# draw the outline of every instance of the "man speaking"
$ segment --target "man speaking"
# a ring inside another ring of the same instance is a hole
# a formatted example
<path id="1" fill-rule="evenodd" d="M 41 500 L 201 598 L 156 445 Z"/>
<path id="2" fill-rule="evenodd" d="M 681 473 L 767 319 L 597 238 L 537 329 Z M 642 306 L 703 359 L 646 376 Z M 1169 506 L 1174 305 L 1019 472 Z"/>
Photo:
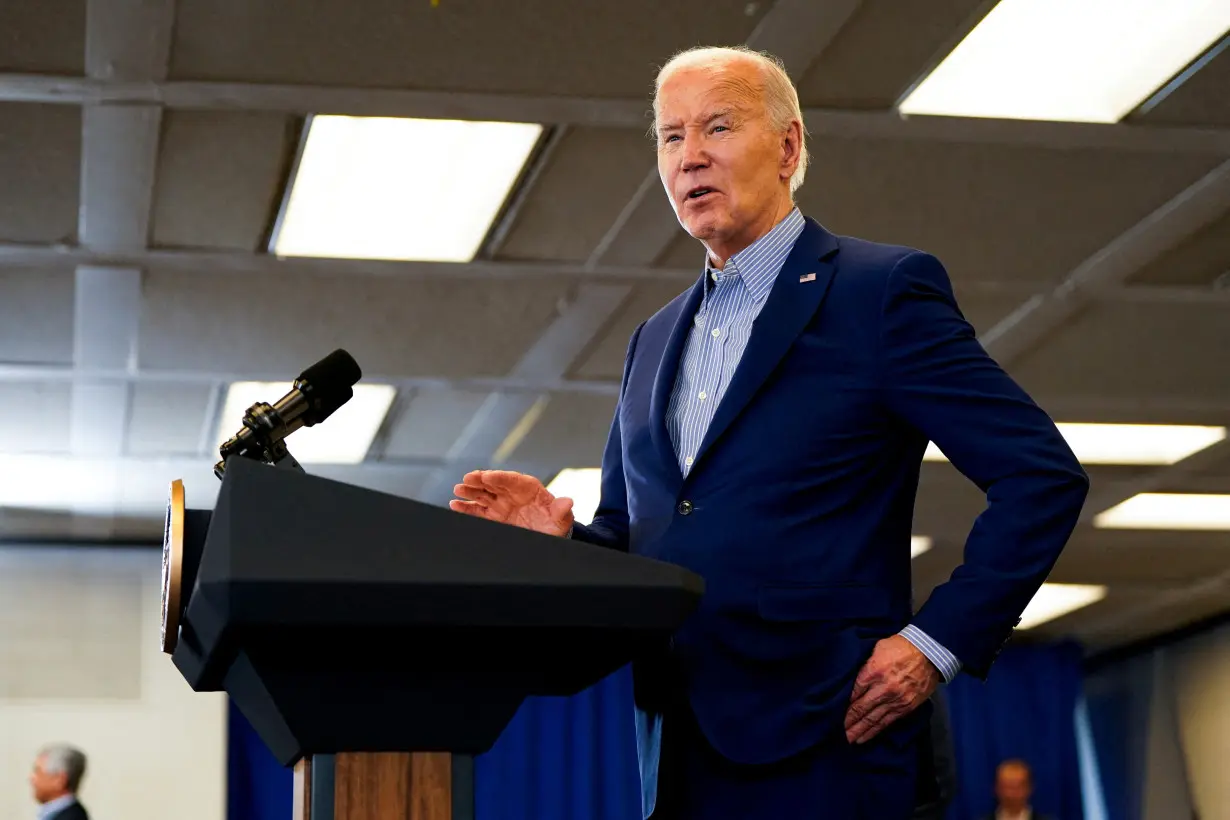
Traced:
<path id="1" fill-rule="evenodd" d="M 554 498 L 537 478 L 504 471 L 471 471 L 456 488 L 453 510 L 683 565 L 707 581 L 700 607 L 660 652 L 633 664 L 644 813 L 658 820 L 778 820 L 782 818 L 906 820 L 927 783 L 929 695 L 961 671 L 982 678 L 1069 539 L 1087 492 L 1088 478 L 1051 420 L 986 354 L 959 310 L 943 266 L 928 253 L 833 235 L 798 211 L 792 200 L 808 165 L 798 94 L 778 60 L 741 49 L 703 48 L 678 54 L 658 74 L 654 104 L 658 167 L 666 194 L 682 226 L 706 248 L 706 267 L 696 284 L 635 329 L 628 346 L 616 413 L 603 457 L 601 503 L 590 526 L 573 523 L 571 498 Z M 910 536 L 920 465 L 929 440 L 987 495 L 987 507 L 972 527 L 962 564 L 916 614 L 912 607 Z"/>

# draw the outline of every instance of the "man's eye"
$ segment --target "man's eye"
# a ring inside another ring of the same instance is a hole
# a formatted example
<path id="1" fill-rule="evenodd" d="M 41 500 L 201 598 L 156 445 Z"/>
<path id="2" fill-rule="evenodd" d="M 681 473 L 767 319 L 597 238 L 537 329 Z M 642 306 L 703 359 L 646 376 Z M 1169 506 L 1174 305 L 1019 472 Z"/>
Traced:
<path id="1" fill-rule="evenodd" d="M 664 142 L 671 142 L 679 139 L 680 137 L 677 135 L 669 135 L 664 138 Z"/>
<path id="2" fill-rule="evenodd" d="M 729 130 L 726 126 L 720 125 L 713 127 L 713 132 L 724 131 Z"/>

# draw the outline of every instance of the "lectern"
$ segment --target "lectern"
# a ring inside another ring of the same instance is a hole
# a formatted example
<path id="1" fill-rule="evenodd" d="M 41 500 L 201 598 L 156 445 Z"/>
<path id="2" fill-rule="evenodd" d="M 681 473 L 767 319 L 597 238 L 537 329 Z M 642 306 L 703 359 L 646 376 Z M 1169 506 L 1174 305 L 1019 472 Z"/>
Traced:
<path id="1" fill-rule="evenodd" d="M 480 754 L 489 750 L 527 695 L 573 695 L 663 643 L 696 607 L 703 592 L 702 579 L 676 566 L 454 513 L 449 510 L 234 456 L 228 461 L 214 510 L 186 509 L 183 484 L 172 484 L 163 554 L 163 648 L 195 691 L 226 691 L 281 764 L 296 767 L 296 814 L 306 820 L 451 820 L 450 753 Z"/>

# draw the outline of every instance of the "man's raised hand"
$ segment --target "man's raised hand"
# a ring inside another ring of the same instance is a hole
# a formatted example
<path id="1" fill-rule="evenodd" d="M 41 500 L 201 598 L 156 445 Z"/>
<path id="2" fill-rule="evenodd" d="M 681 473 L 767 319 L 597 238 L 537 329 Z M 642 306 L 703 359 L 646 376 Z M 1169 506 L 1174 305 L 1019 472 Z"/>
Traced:
<path id="1" fill-rule="evenodd" d="M 566 536 L 573 526 L 572 499 L 554 497 L 537 478 L 517 472 L 494 470 L 476 470 L 466 474 L 453 491 L 459 497 L 449 502 L 450 508 L 455 511 L 552 535 Z"/>

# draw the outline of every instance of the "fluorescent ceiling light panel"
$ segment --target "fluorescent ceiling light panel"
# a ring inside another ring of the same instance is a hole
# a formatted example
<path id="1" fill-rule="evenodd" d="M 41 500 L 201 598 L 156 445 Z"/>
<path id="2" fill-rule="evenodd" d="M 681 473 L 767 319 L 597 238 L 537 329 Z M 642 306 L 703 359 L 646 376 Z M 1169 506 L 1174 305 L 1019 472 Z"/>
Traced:
<path id="1" fill-rule="evenodd" d="M 354 464 L 362 462 L 389 409 L 395 395 L 395 388 L 389 385 L 373 384 L 356 384 L 353 388 L 353 397 L 321 423 L 295 431 L 286 440 L 289 451 L 300 463 L 335 464 Z M 235 382 L 229 387 L 217 430 L 214 451 L 240 429 L 245 411 L 252 405 L 261 401 L 273 404 L 291 390 L 293 385 L 285 382 Z"/>
<path id="2" fill-rule="evenodd" d="M 1107 587 L 1098 585 L 1066 584 L 1044 583 L 1024 611 L 1017 629 L 1026 630 L 1102 600 L 1107 596 Z"/>
<path id="3" fill-rule="evenodd" d="M 547 486 L 547 490 L 556 497 L 568 497 L 574 500 L 573 512 L 574 520 L 584 525 L 590 524 L 600 502 L 601 469 L 597 468 L 570 468 L 562 470 Z"/>
<path id="4" fill-rule="evenodd" d="M 907 114 L 1112 123 L 1118 122 L 1220 39 L 1230 27 L 1230 3 L 1225 0 L 1000 0 L 979 24 L 898 107 Z"/>
<path id="5" fill-rule="evenodd" d="M 1167 465 L 1176 463 L 1226 438 L 1227 432 L 1225 427 L 1186 425 L 1071 423 L 1061 423 L 1056 426 L 1079 460 L 1085 464 L 1122 465 Z M 946 461 L 942 452 L 931 442 L 925 452 L 924 461 Z"/>
<path id="6" fill-rule="evenodd" d="M 1230 494 L 1141 493 L 1095 516 L 1094 523 L 1096 527 L 1112 529 L 1208 530 L 1212 531 L 1230 530 Z"/>
<path id="7" fill-rule="evenodd" d="M 540 124 L 315 115 L 312 119 L 272 251 L 279 256 L 295 256 L 464 262 L 472 260 L 543 131 Z"/>

